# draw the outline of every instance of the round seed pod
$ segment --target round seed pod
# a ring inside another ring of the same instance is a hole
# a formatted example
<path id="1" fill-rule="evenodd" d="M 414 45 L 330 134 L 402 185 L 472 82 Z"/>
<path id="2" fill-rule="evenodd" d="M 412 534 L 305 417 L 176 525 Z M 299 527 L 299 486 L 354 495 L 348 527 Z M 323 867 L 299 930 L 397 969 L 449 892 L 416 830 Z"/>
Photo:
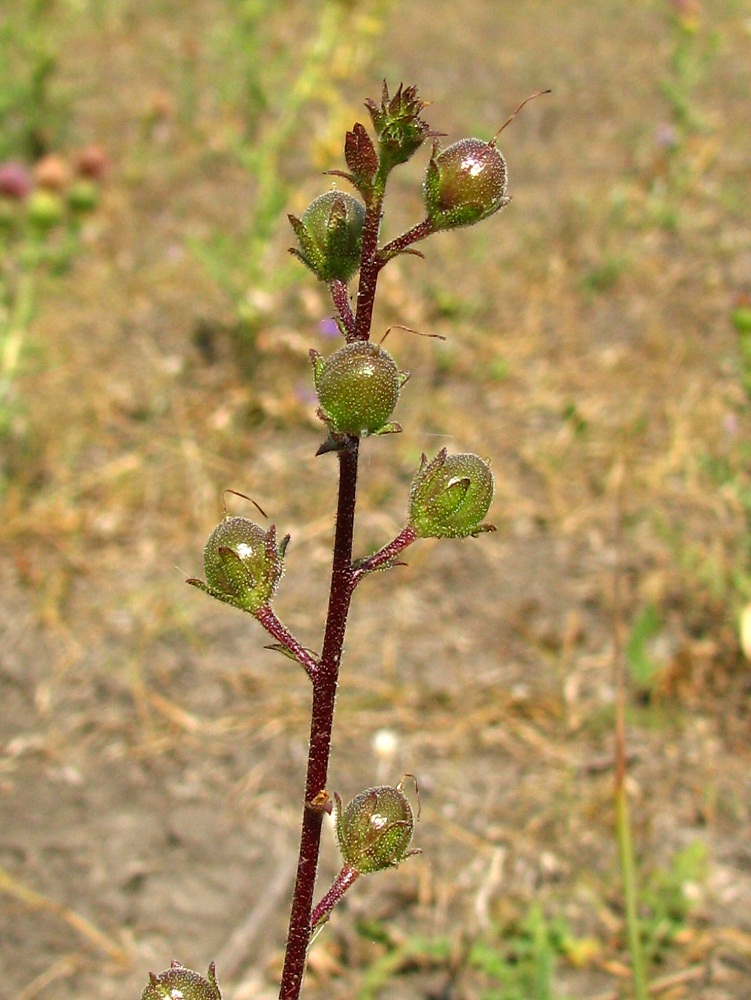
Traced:
<path id="1" fill-rule="evenodd" d="M 410 853 L 409 848 L 414 828 L 413 813 L 408 800 L 399 787 L 382 785 L 361 791 L 342 811 L 338 796 L 337 835 L 344 863 L 363 875 L 398 865 Z"/>
<path id="2" fill-rule="evenodd" d="M 320 404 L 321 414 L 334 432 L 359 436 L 366 436 L 383 430 L 395 408 L 406 373 L 400 372 L 390 354 L 384 349 L 369 341 L 357 341 L 346 345 L 325 359 L 314 359 L 315 384 Z"/>
<path id="3" fill-rule="evenodd" d="M 365 216 L 365 209 L 361 202 L 349 194 L 335 190 L 323 194 L 310 203 L 300 219 L 290 215 L 289 220 L 298 238 L 299 248 L 291 251 L 323 281 L 330 282 L 334 280 L 349 281 L 359 269 Z"/>
<path id="4" fill-rule="evenodd" d="M 283 554 L 287 539 L 277 546 L 275 527 L 266 531 L 245 517 L 234 516 L 225 518 L 211 533 L 204 549 L 205 584 L 195 580 L 189 581 L 218 599 L 253 614 L 271 601 L 283 572 Z"/>
<path id="5" fill-rule="evenodd" d="M 476 138 L 465 138 L 440 151 L 435 147 L 427 168 L 424 184 L 424 196 L 428 216 L 435 229 L 454 228 L 473 224 L 493 214 L 508 204 L 506 161 L 493 142 L 488 143 Z"/>
<path id="6" fill-rule="evenodd" d="M 216 981 L 214 963 L 210 965 L 207 979 L 173 961 L 171 968 L 158 975 L 150 973 L 150 982 L 143 992 L 140 1000 L 222 1000 L 221 993 Z"/>
<path id="7" fill-rule="evenodd" d="M 493 475 L 488 464 L 475 454 L 467 453 L 448 455 L 445 448 L 429 463 L 425 455 L 410 488 L 409 521 L 420 537 L 464 537 L 495 529 L 481 523 L 491 504 L 494 491 Z"/>

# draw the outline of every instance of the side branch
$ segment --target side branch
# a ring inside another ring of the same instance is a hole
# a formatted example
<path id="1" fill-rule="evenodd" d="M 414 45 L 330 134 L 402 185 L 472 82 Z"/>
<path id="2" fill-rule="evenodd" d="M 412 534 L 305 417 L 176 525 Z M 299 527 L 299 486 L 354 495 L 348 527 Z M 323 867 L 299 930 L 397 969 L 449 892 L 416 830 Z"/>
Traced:
<path id="1" fill-rule="evenodd" d="M 303 666 L 311 681 L 315 682 L 315 678 L 319 668 L 319 663 L 312 653 L 300 644 L 278 618 L 270 606 L 266 605 L 255 613 L 255 617 L 268 633 L 280 643 L 291 655 L 295 660 Z"/>
<path id="2" fill-rule="evenodd" d="M 407 249 L 417 242 L 430 236 L 434 231 L 433 224 L 429 219 L 425 219 L 381 248 L 378 254 L 379 267 L 381 267 L 399 253 L 409 252 Z"/>
<path id="3" fill-rule="evenodd" d="M 355 327 L 355 318 L 350 305 L 348 288 L 345 282 L 339 279 L 335 279 L 330 283 L 329 287 L 332 300 L 346 332 L 346 336 L 348 340 L 354 337 Z"/>
<path id="4" fill-rule="evenodd" d="M 386 569 L 403 564 L 397 561 L 399 555 L 418 538 L 417 533 L 412 525 L 407 525 L 393 540 L 372 555 L 356 561 L 353 565 L 353 584 L 357 585 L 365 575 L 380 569 Z"/>

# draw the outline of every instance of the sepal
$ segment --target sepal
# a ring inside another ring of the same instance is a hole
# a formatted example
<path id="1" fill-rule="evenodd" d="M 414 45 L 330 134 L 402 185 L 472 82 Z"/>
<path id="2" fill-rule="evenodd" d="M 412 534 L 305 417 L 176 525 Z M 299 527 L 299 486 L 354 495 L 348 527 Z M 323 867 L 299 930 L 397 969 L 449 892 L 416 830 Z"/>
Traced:
<path id="1" fill-rule="evenodd" d="M 378 156 L 374 145 L 364 126 L 359 122 L 354 125 L 352 130 L 346 133 L 344 150 L 345 160 L 350 170 L 352 182 L 364 197 L 368 195 L 372 188 L 379 164 Z"/>

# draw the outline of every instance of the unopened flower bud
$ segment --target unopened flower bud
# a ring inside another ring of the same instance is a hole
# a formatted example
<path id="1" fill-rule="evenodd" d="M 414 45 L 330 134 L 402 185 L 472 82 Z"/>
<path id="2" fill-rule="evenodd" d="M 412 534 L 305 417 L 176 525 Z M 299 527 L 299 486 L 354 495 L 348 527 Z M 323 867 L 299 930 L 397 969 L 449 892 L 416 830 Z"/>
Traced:
<path id="1" fill-rule="evenodd" d="M 316 198 L 307 208 L 300 219 L 290 214 L 289 219 L 299 241 L 299 248 L 290 250 L 323 281 L 330 282 L 334 280 L 349 281 L 359 269 L 365 214 L 364 206 L 354 196 L 338 191 L 330 191 Z"/>
<path id="2" fill-rule="evenodd" d="M 402 386 L 409 377 L 409 373 L 400 371 L 390 354 L 383 348 L 369 341 L 356 341 L 346 345 L 325 359 L 315 351 L 311 351 L 315 386 L 320 405 L 319 415 L 334 433 L 363 436 L 393 432 L 400 429 L 398 424 L 388 422 L 396 406 Z"/>
<path id="3" fill-rule="evenodd" d="M 216 980 L 214 962 L 209 966 L 207 979 L 184 967 L 178 962 L 173 962 L 171 968 L 158 975 L 150 972 L 150 982 L 143 992 L 140 1000 L 222 1000 L 221 993 Z"/>
<path id="4" fill-rule="evenodd" d="M 443 448 L 430 463 L 424 454 L 410 491 L 409 520 L 419 537 L 462 537 L 495 530 L 493 526 L 480 523 L 491 505 L 494 489 L 494 481 L 489 465 L 476 455 L 468 453 L 449 455 Z"/>
<path id="5" fill-rule="evenodd" d="M 275 592 L 284 570 L 283 558 L 289 536 L 277 544 L 275 527 L 271 526 L 267 531 L 243 516 L 226 517 L 211 533 L 204 549 L 205 582 L 192 578 L 187 581 L 217 599 L 253 614 L 269 604 Z"/>
<path id="6" fill-rule="evenodd" d="M 340 797 L 335 795 L 337 807 L 336 818 L 338 839 L 344 863 L 362 875 L 397 866 L 407 857 L 417 852 L 409 850 L 414 827 L 413 813 L 409 802 L 400 787 L 382 785 L 361 791 L 343 810 Z"/>
<path id="7" fill-rule="evenodd" d="M 390 169 L 398 164 L 406 162 L 419 148 L 427 137 L 432 135 L 428 125 L 419 116 L 426 104 L 418 96 L 417 88 L 413 86 L 404 87 L 400 85 L 393 97 L 389 96 L 388 88 L 384 80 L 380 107 L 371 98 L 365 102 L 378 137 L 380 155 Z"/>
<path id="8" fill-rule="evenodd" d="M 507 194 L 507 171 L 505 159 L 492 141 L 488 143 L 475 138 L 465 138 L 440 151 L 436 142 L 426 172 L 424 183 L 424 197 L 428 217 L 435 231 L 474 224 L 502 209 L 510 200 Z"/>

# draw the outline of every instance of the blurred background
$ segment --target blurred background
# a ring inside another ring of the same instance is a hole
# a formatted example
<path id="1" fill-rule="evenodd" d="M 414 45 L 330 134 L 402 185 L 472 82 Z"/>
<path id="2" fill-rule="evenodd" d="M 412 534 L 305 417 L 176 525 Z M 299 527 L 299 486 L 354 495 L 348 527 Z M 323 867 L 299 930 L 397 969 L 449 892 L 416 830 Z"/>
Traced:
<path id="1" fill-rule="evenodd" d="M 546 86 L 554 93 L 530 104 L 501 137 L 513 203 L 489 222 L 426 242 L 426 261 L 404 256 L 384 271 L 374 330 L 399 322 L 447 341 L 391 333 L 388 349 L 413 374 L 396 412 L 404 434 L 365 442 L 356 549 L 371 552 L 403 527 L 408 487 L 422 452 L 473 450 L 493 461 L 496 535 L 414 546 L 406 567 L 370 580 L 356 593 L 340 691 L 330 786 L 347 800 L 369 784 L 418 775 L 423 813 L 414 839 L 424 855 L 358 884 L 313 945 L 305 994 L 312 998 L 487 1000 L 613 1000 L 628 995 L 629 967 L 613 810 L 615 668 L 619 650 L 628 681 L 628 781 L 639 870 L 641 932 L 656 996 L 742 1000 L 751 977 L 751 610 L 751 262 L 750 5 L 743 0 L 546 3 L 250 0 L 21 0 L 3 7 L 0 35 L 0 973 L 5 998 L 132 998 L 174 958 L 203 973 L 214 958 L 227 999 L 274 998 L 286 926 L 307 742 L 309 685 L 301 670 L 263 648 L 268 638 L 252 620 L 183 585 L 185 576 L 202 575 L 202 548 L 229 488 L 252 495 L 291 542 L 276 609 L 305 645 L 318 649 L 327 593 L 337 463 L 322 456 L 307 350 L 333 351 L 326 291 L 285 252 L 293 240 L 286 218 L 333 184 L 323 170 L 343 167 L 343 137 L 387 81 L 419 85 L 429 124 L 451 142 L 471 134 L 488 140 L 522 99 Z M 384 224 L 387 238 L 419 221 L 427 148 L 393 175 Z M 332 832 L 325 841 L 321 893 L 338 865 Z"/>

